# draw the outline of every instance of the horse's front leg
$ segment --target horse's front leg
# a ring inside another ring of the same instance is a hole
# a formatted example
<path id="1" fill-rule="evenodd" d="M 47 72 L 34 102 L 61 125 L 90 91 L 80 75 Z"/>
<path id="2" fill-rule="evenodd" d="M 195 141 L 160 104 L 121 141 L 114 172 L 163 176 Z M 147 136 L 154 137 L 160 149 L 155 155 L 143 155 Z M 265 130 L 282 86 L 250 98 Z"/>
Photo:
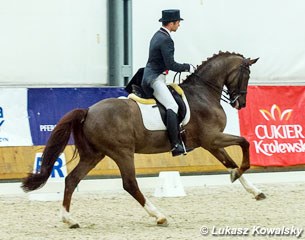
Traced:
<path id="1" fill-rule="evenodd" d="M 226 154 L 226 156 L 220 156 L 221 160 L 217 157 L 224 165 L 226 161 L 230 162 L 230 165 L 232 165 L 231 177 L 231 181 L 233 182 L 241 176 L 244 172 L 250 168 L 249 153 L 249 142 L 243 137 L 236 136 L 228 134 L 223 133 L 219 133 L 214 139 L 214 140 L 211 145 L 209 150 L 218 152 L 216 151 L 218 150 L 229 146 L 238 145 L 241 147 L 242 151 L 242 162 L 240 168 L 238 168 L 238 167 L 234 161 Z"/>
<path id="2" fill-rule="evenodd" d="M 233 183 L 235 176 L 236 178 L 236 171 L 238 168 L 237 164 L 234 162 L 225 150 L 226 149 L 221 148 L 220 149 L 212 150 L 209 151 L 226 167 L 231 174 L 231 180 Z M 247 190 L 246 191 L 254 195 L 255 199 L 258 200 L 264 199 L 266 198 L 263 192 L 257 188 L 243 176 L 241 176 L 238 178 L 243 187 Z"/>
<path id="3" fill-rule="evenodd" d="M 260 190 L 254 186 L 251 182 L 246 179 L 244 175 L 239 178 L 239 179 L 240 182 L 243 186 L 248 192 L 253 194 L 256 200 L 262 200 L 266 198 L 265 194 Z"/>

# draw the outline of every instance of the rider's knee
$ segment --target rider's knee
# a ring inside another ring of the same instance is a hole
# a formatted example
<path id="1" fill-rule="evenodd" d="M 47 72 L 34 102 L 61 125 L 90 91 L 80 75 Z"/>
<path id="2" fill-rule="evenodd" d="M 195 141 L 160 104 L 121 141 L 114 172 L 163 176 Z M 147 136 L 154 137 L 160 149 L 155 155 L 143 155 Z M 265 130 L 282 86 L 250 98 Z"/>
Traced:
<path id="1" fill-rule="evenodd" d="M 175 112 L 177 115 L 178 111 L 178 104 L 177 106 L 176 102 L 172 103 L 171 103 L 167 106 L 167 110 L 171 110 Z"/>

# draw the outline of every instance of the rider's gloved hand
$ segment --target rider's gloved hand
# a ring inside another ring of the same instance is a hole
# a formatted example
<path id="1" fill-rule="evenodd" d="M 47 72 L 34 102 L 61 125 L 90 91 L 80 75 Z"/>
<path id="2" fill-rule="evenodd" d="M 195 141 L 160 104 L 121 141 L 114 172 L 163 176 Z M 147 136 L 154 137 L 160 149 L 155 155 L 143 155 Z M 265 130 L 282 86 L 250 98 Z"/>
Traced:
<path id="1" fill-rule="evenodd" d="M 190 65 L 189 71 L 191 74 L 195 72 L 196 68 L 191 64 Z"/>

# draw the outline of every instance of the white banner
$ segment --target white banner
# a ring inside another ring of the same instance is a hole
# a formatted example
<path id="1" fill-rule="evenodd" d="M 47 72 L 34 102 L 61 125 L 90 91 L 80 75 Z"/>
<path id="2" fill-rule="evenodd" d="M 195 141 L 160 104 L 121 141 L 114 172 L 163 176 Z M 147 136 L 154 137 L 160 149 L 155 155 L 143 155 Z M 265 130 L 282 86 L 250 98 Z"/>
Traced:
<path id="1" fill-rule="evenodd" d="M 28 117 L 27 108 L 27 89 L 15 88 L 6 89 L 0 88 L 0 146 L 31 146 L 33 145 L 31 137 Z"/>

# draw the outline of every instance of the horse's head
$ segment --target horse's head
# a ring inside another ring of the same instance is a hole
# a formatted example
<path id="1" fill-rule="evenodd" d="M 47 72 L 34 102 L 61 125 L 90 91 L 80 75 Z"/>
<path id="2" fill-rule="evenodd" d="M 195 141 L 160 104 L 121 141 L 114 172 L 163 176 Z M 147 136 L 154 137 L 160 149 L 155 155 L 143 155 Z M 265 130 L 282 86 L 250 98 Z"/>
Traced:
<path id="1" fill-rule="evenodd" d="M 214 54 L 211 58 L 209 58 L 201 64 L 202 65 L 197 66 L 197 70 L 185 80 L 183 84 L 187 85 L 200 86 L 204 85 L 209 90 L 215 94 L 221 99 L 227 102 L 228 101 L 232 106 L 238 110 L 246 106 L 246 98 L 248 83 L 250 76 L 250 66 L 257 62 L 258 58 L 256 59 L 245 58 L 240 54 L 220 51 L 218 54 Z M 226 92 L 230 97 L 221 96 L 223 92 Z M 225 85 L 228 90 L 222 90 Z M 226 99 L 220 98 L 222 97 Z"/>
<path id="2" fill-rule="evenodd" d="M 255 59 L 246 58 L 242 58 L 240 63 L 238 63 L 238 66 L 233 67 L 233 69 L 228 72 L 228 75 L 225 84 L 228 90 L 230 101 L 231 106 L 239 110 L 240 109 L 246 106 L 246 98 L 248 83 L 250 76 L 250 66 L 255 63 L 256 63 L 259 58 Z"/>

